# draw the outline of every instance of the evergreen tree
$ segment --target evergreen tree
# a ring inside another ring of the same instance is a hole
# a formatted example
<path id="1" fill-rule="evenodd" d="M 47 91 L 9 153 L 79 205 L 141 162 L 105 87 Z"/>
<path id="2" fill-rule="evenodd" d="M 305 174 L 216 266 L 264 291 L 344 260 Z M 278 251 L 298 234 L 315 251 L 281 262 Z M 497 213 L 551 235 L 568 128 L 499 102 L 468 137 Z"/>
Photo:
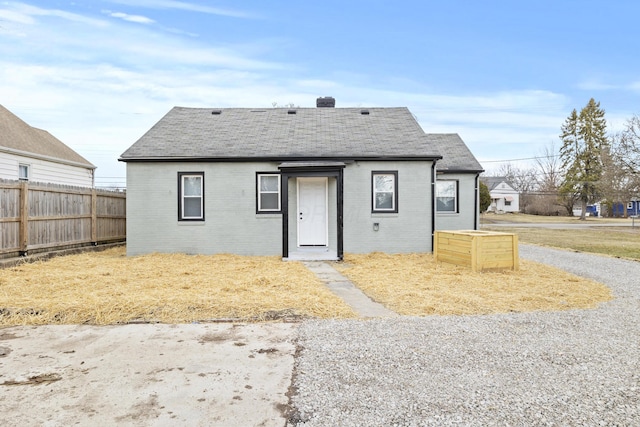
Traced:
<path id="1" fill-rule="evenodd" d="M 479 192 L 480 196 L 480 212 L 486 212 L 489 207 L 491 204 L 491 197 L 490 192 L 486 184 L 481 181 L 480 182 Z"/>
<path id="2" fill-rule="evenodd" d="M 602 152 L 608 148 L 608 140 L 606 134 L 606 123 L 604 110 L 600 107 L 600 103 L 591 98 L 587 104 L 579 113 L 574 109 L 561 128 L 561 135 L 562 145 L 560 149 L 560 158 L 564 176 L 564 180 L 560 188 L 560 194 L 567 200 L 571 202 L 580 201 L 582 210 L 580 219 L 585 220 L 587 204 L 596 200 L 599 196 L 599 184 L 603 171 Z"/>

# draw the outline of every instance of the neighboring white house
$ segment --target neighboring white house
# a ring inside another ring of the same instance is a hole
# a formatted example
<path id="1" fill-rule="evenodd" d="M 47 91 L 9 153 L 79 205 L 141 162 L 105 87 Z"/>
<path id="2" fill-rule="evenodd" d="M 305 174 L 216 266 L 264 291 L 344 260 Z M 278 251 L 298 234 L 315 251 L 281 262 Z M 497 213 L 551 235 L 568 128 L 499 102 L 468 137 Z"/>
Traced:
<path id="1" fill-rule="evenodd" d="M 217 253 L 225 252 L 246 255 L 281 255 L 285 259 L 342 259 L 344 252 L 363 253 L 378 251 L 393 253 L 432 252 L 434 229 L 478 229 L 478 178 L 483 169 L 457 134 L 426 134 L 407 108 L 335 108 L 335 100 L 329 97 L 317 99 L 317 108 L 231 108 L 219 109 L 174 107 L 119 158 L 127 164 L 127 254 L 132 255 L 154 252 Z"/>
<path id="2" fill-rule="evenodd" d="M 519 212 L 519 192 L 515 190 L 505 177 L 482 177 L 481 179 L 488 187 L 491 197 L 491 204 L 487 211 L 490 212 Z"/>
<path id="3" fill-rule="evenodd" d="M 86 187 L 93 187 L 95 166 L 52 135 L 46 131 L 31 127 L 0 104 L 0 179 L 20 180 Z"/>

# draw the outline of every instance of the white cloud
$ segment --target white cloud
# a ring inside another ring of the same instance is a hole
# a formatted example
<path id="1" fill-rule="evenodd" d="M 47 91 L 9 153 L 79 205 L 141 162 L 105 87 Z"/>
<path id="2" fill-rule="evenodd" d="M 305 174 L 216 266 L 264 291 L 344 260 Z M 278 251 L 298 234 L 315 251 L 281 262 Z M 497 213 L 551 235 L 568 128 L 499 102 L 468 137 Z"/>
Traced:
<path id="1" fill-rule="evenodd" d="M 230 17 L 239 18 L 249 18 L 253 16 L 248 13 L 236 10 L 225 9 L 193 3 L 169 0 L 109 0 L 113 3 L 130 6 L 141 7 L 152 9 L 172 9 L 203 13 Z"/>
<path id="2" fill-rule="evenodd" d="M 156 22 L 152 19 L 144 16 L 138 15 L 132 15 L 120 12 L 102 11 L 112 17 L 124 20 L 125 21 L 143 24 L 152 24 Z"/>
<path id="3" fill-rule="evenodd" d="M 51 17 L 60 18 L 68 21 L 80 23 L 98 27 L 107 25 L 104 21 L 65 11 L 57 9 L 47 9 L 34 6 L 23 3 L 11 2 L 7 2 L 3 11 L 32 18 L 35 17 Z"/>
<path id="4" fill-rule="evenodd" d="M 30 25 L 34 23 L 35 21 L 29 14 L 16 11 L 12 10 L 0 10 L 0 21 L 6 21 L 10 22 L 15 23 Z"/>

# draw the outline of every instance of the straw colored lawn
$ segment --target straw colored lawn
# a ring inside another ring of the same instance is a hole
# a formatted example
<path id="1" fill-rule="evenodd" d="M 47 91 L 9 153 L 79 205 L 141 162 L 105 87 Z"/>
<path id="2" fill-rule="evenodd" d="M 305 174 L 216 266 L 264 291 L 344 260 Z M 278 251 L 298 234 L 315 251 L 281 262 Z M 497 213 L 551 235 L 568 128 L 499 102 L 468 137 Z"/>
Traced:
<path id="1" fill-rule="evenodd" d="M 520 271 L 474 272 L 467 268 L 441 263 L 435 264 L 432 254 L 391 255 L 377 253 L 364 255 L 346 255 L 344 264 L 336 266 L 339 270 L 373 299 L 402 315 L 459 315 L 548 310 L 562 310 L 582 308 L 593 308 L 598 304 L 613 298 L 608 287 L 601 284 L 575 276 L 560 270 L 525 260 L 520 260 Z"/>
<path id="2" fill-rule="evenodd" d="M 0 270 L 0 325 L 77 324 L 109 324 L 141 321 L 180 323 L 226 318 L 253 320 L 268 320 L 280 317 L 307 316 L 322 318 L 352 317 L 356 314 L 340 299 L 332 294 L 316 277 L 301 264 L 293 262 L 282 262 L 279 257 L 245 257 L 229 255 L 193 256 L 178 254 L 157 254 L 135 257 L 126 257 L 123 247 L 105 251 L 60 257 L 46 261 Z"/>

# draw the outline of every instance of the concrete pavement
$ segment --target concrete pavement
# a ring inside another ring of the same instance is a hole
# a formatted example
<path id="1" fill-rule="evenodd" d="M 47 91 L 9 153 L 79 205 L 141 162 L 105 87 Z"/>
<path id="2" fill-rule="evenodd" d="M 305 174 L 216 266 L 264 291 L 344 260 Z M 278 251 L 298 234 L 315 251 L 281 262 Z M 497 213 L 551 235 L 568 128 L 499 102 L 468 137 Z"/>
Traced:
<path id="1" fill-rule="evenodd" d="M 395 317 L 397 314 L 378 303 L 372 300 L 351 282 L 328 263 L 329 262 L 316 261 L 307 261 L 302 263 L 310 270 L 335 294 L 344 300 L 357 313 L 363 317 Z"/>

